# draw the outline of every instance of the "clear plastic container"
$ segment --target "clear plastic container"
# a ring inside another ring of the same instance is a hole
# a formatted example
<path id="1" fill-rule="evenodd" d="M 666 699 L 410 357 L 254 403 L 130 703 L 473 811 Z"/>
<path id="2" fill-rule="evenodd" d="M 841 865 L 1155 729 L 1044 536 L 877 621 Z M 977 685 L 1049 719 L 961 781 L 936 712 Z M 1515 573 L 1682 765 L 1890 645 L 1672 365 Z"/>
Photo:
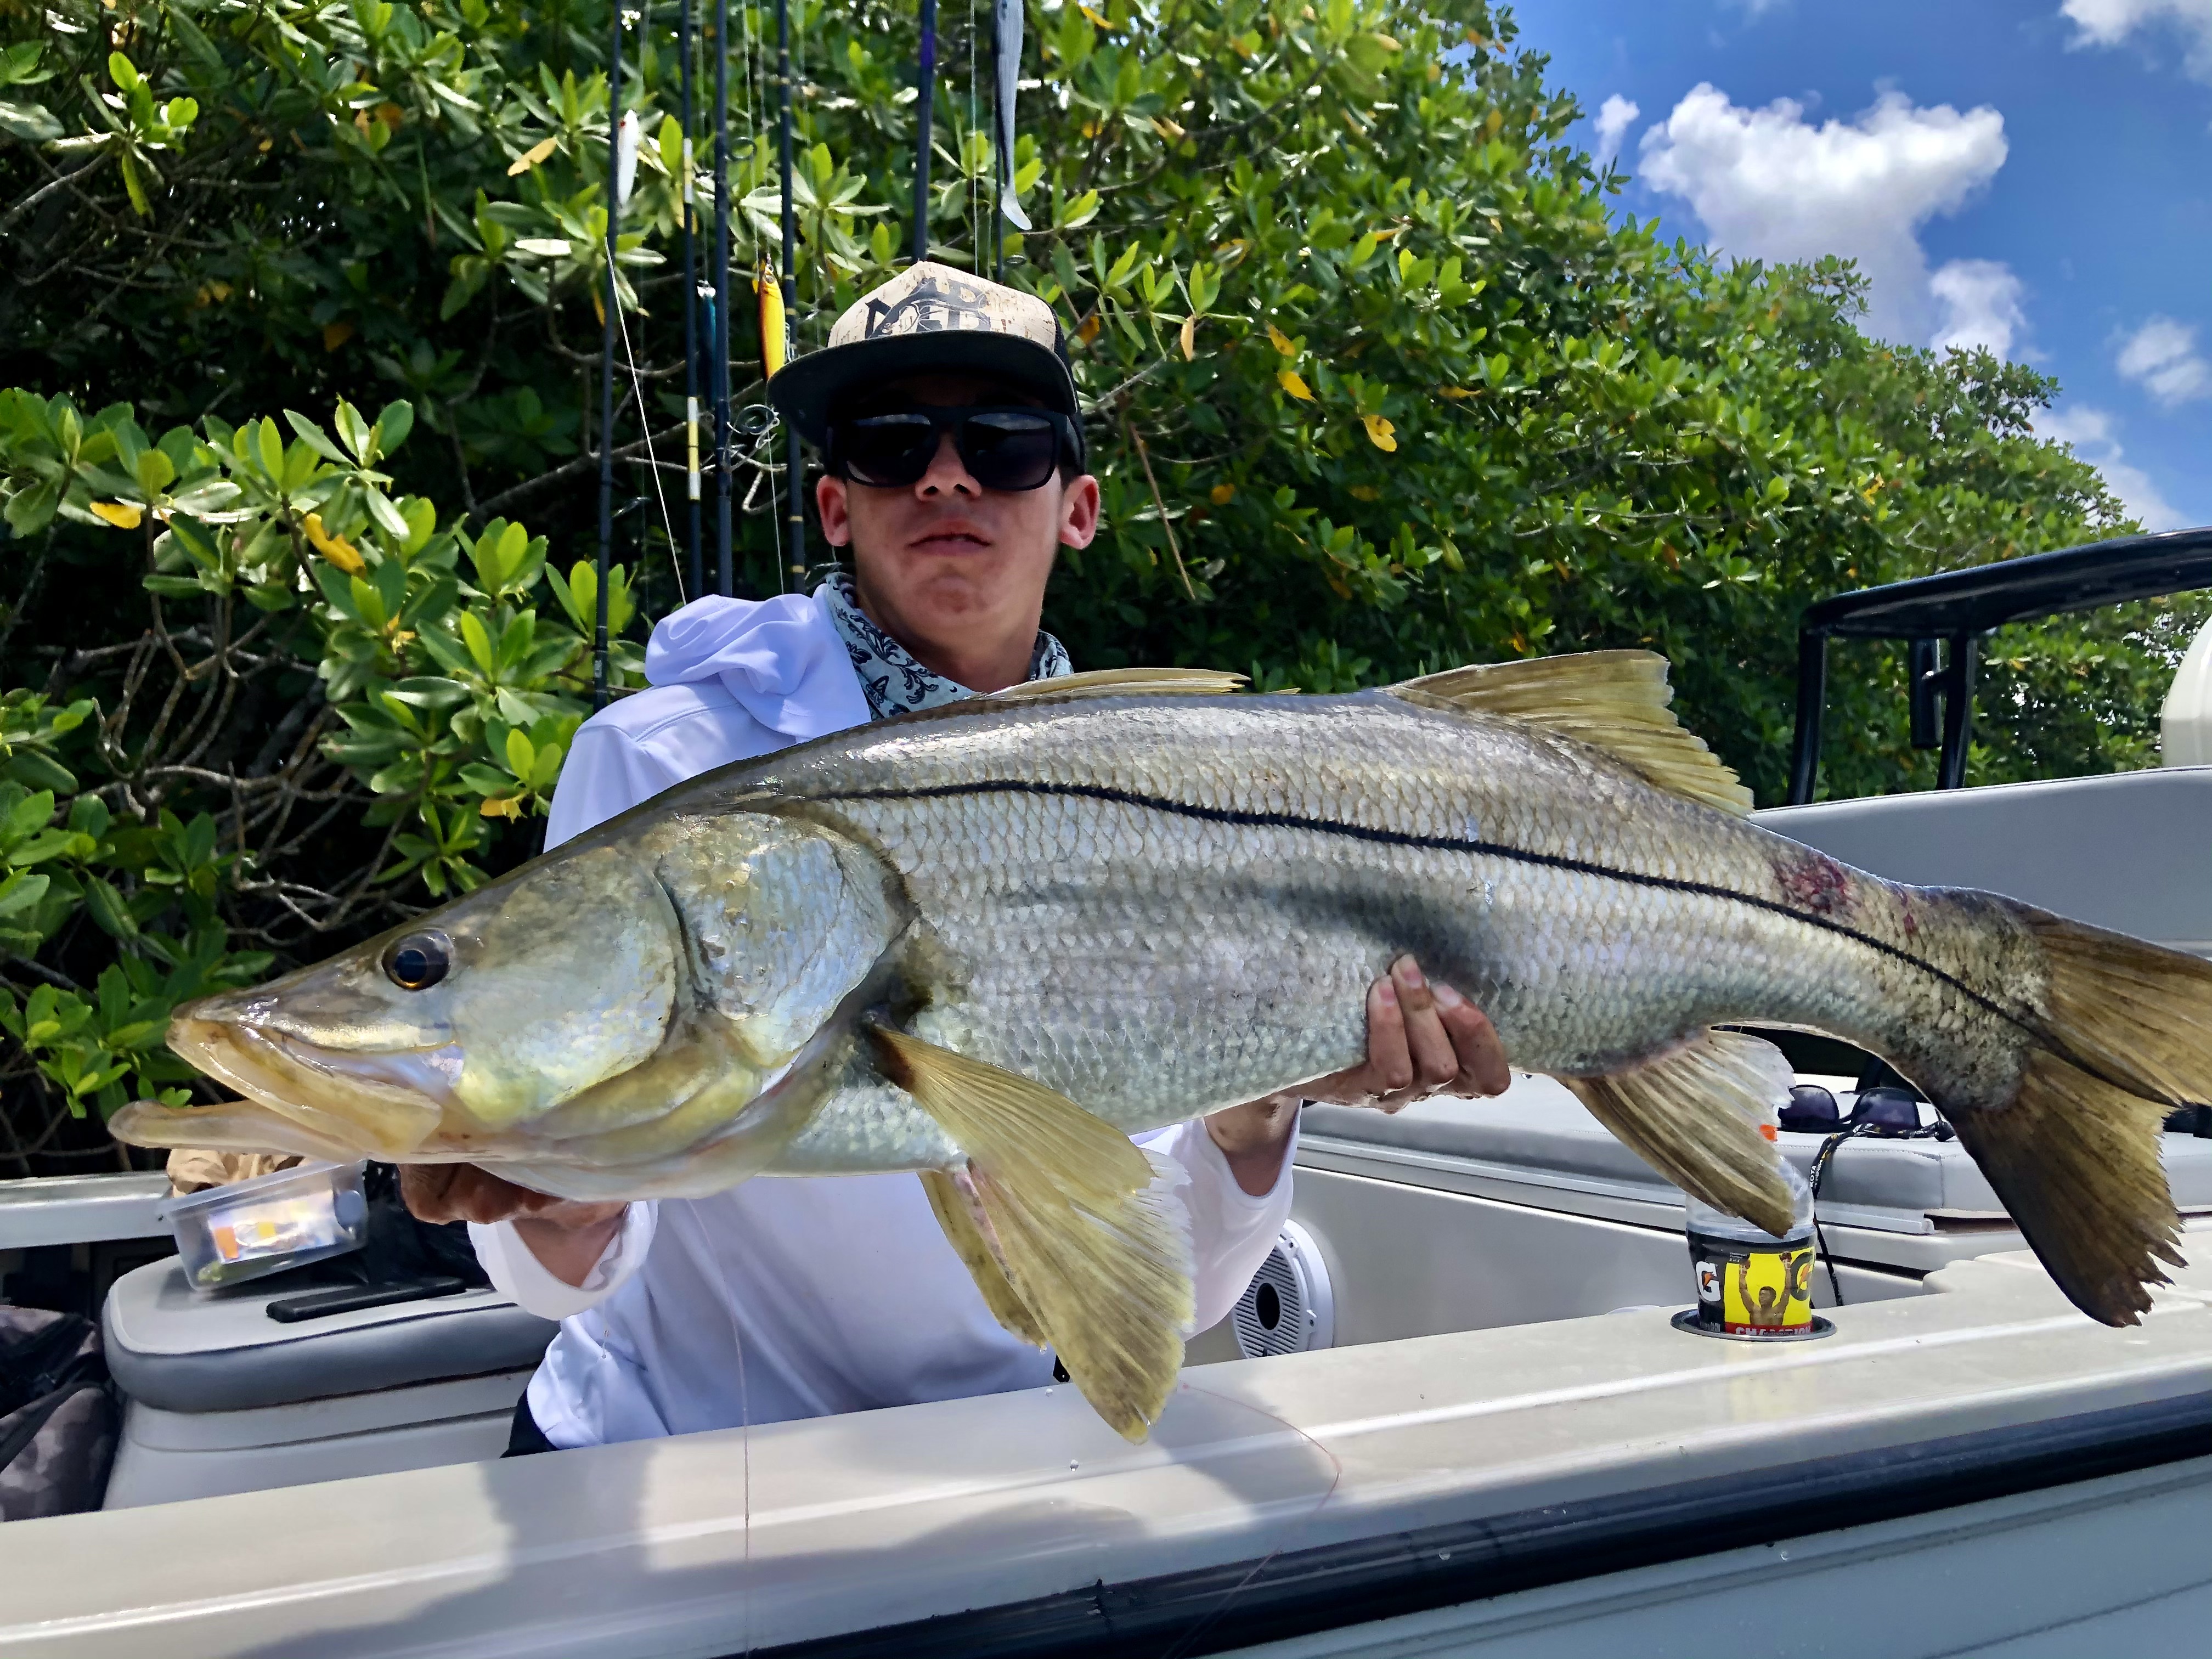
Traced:
<path id="1" fill-rule="evenodd" d="M 196 1290 L 212 1291 L 361 1249 L 366 1239 L 367 1209 L 361 1165 L 317 1162 L 167 1200 L 160 1212 L 172 1231 L 190 1283 Z"/>

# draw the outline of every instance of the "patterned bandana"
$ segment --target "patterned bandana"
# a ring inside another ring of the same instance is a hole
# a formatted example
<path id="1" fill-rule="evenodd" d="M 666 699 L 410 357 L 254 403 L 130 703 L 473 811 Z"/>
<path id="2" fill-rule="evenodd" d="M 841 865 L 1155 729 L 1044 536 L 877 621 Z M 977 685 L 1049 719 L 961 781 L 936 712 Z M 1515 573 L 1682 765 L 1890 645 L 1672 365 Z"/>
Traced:
<path id="1" fill-rule="evenodd" d="M 866 617 L 858 604 L 849 572 L 840 568 L 817 592 L 826 596 L 831 620 L 847 647 L 874 719 L 878 719 L 941 706 L 975 696 L 972 690 L 921 665 L 904 647 Z M 1030 680 L 1060 678 L 1074 672 L 1065 647 L 1051 633 L 1038 631 L 1026 678 Z"/>

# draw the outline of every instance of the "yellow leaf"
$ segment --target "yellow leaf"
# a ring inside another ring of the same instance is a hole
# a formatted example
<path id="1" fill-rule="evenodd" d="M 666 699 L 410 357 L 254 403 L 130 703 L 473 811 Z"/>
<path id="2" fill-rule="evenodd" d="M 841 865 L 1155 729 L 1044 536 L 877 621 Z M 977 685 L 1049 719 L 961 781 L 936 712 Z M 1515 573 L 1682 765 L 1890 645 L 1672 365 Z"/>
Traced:
<path id="1" fill-rule="evenodd" d="M 348 575 L 361 575 L 367 570 L 366 562 L 356 548 L 343 538 L 329 535 L 325 530 L 319 514 L 310 513 L 305 516 L 302 526 L 315 550 Z"/>
<path id="2" fill-rule="evenodd" d="M 1357 500 L 1371 502 L 1379 499 L 1380 491 L 1372 485 L 1361 484 L 1351 487 L 1349 493 Z"/>
<path id="3" fill-rule="evenodd" d="M 508 177 L 519 176 L 544 161 L 556 149 L 557 140 L 554 137 L 548 137 L 531 148 L 515 159 L 507 170 Z"/>
<path id="4" fill-rule="evenodd" d="M 1455 386 L 1446 385 L 1438 388 L 1439 394 L 1448 399 L 1455 400 L 1462 399 L 1476 395 L 1469 389 Z"/>
<path id="5" fill-rule="evenodd" d="M 89 502 L 89 509 L 94 515 L 114 527 L 128 530 L 137 529 L 142 522 L 143 511 L 141 506 L 132 503 Z"/>
<path id="6" fill-rule="evenodd" d="M 1087 4 L 1080 4 L 1079 9 L 1085 16 L 1097 27 L 1102 29 L 1112 30 L 1113 26 L 1107 18 Z"/>
<path id="7" fill-rule="evenodd" d="M 388 101 L 376 106 L 373 114 L 390 131 L 396 131 L 404 120 L 404 112 L 400 106 Z"/>
<path id="8" fill-rule="evenodd" d="M 261 140 L 257 147 L 258 152 L 265 154 L 270 151 L 273 146 L 273 138 L 265 137 Z"/>
<path id="9" fill-rule="evenodd" d="M 1099 314 L 1095 311 L 1083 319 L 1076 331 L 1078 339 L 1087 344 L 1097 337 L 1101 329 L 1101 319 Z"/>
<path id="10" fill-rule="evenodd" d="M 355 326 L 349 322 L 338 321 L 325 325 L 320 333 L 326 352 L 335 352 L 355 334 Z"/>
<path id="11" fill-rule="evenodd" d="M 482 801 L 478 809 L 480 816 L 486 818 L 503 817 L 512 820 L 519 819 L 521 813 L 520 798 L 513 796 L 489 797 Z"/>
<path id="12" fill-rule="evenodd" d="M 1279 354 L 1287 357 L 1296 357 L 1298 354 L 1297 346 L 1271 323 L 1267 329 L 1268 338 Z"/>
<path id="13" fill-rule="evenodd" d="M 1379 415 L 1370 414 L 1361 416 L 1370 441 L 1377 448 L 1388 453 L 1395 451 L 1397 447 L 1393 422 Z"/>
<path id="14" fill-rule="evenodd" d="M 1278 372 L 1278 381 L 1284 391 L 1293 398 L 1303 401 L 1314 401 L 1313 394 L 1302 377 L 1292 370 L 1285 368 Z"/>
<path id="15" fill-rule="evenodd" d="M 1164 117 L 1154 117 L 1152 124 L 1155 131 L 1162 137 L 1171 142 L 1181 140 L 1185 135 L 1185 129 L 1176 123 Z"/>
<path id="16" fill-rule="evenodd" d="M 1185 318 L 1179 332 L 1179 340 L 1182 349 L 1187 362 L 1194 359 L 1195 338 L 1195 328 L 1199 319 L 1195 313 Z"/>
<path id="17" fill-rule="evenodd" d="M 1216 505 L 1225 505 L 1234 499 L 1236 489 L 1232 483 L 1225 483 L 1215 485 L 1210 492 L 1210 499 Z"/>

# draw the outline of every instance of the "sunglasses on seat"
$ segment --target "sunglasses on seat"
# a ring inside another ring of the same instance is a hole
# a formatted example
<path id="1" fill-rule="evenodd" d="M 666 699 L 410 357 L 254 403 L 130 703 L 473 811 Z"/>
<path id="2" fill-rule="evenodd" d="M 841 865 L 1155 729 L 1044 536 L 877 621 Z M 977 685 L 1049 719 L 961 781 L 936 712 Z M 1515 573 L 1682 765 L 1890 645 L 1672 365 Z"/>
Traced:
<path id="1" fill-rule="evenodd" d="M 1059 412 L 1027 407 L 924 407 L 833 421 L 828 428 L 823 461 L 831 475 L 874 487 L 907 488 L 921 481 L 933 463 L 944 433 L 951 432 L 959 459 L 970 476 L 987 490 L 1020 492 L 1038 489 L 1056 475 L 1063 453 L 1080 457 L 1073 421 Z"/>

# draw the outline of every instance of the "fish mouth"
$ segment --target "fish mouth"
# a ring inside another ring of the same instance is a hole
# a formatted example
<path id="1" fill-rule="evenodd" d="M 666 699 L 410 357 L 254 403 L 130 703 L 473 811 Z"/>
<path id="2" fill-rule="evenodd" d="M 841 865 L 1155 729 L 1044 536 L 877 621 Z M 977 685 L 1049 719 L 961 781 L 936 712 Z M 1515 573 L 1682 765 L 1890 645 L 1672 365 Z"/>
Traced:
<path id="1" fill-rule="evenodd" d="M 188 1010 L 172 1021 L 168 1046 L 196 1067 L 267 1107 L 306 1123 L 340 1120 L 381 1157 L 410 1151 L 436 1130 L 454 1102 L 450 1090 L 462 1063 L 456 1048 L 378 1054 L 345 1053 L 325 1048 L 284 1032 L 237 1020 L 208 1018 Z"/>

